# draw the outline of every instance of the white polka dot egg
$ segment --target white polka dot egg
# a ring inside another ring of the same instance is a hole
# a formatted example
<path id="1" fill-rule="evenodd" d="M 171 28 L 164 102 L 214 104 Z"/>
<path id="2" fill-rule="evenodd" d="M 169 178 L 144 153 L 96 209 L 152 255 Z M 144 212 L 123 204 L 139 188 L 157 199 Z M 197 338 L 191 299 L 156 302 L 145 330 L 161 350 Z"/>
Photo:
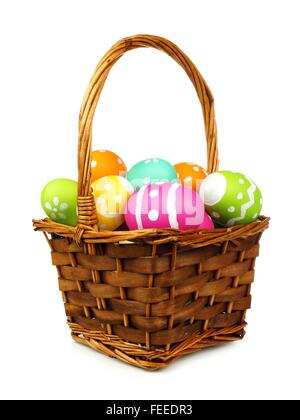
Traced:
<path id="1" fill-rule="evenodd" d="M 124 221 L 124 215 L 127 201 L 133 192 L 133 187 L 126 179 L 120 176 L 106 176 L 95 181 L 92 185 L 93 194 L 95 198 L 96 209 L 98 220 L 100 230 L 114 230 L 121 226 Z"/>
<path id="2" fill-rule="evenodd" d="M 208 175 L 201 185 L 200 194 L 205 204 L 206 209 L 215 222 L 221 226 L 228 227 L 236 225 L 251 223 L 257 219 L 260 214 L 262 206 L 262 196 L 258 187 L 253 181 L 242 174 L 229 171 L 220 171 Z"/>

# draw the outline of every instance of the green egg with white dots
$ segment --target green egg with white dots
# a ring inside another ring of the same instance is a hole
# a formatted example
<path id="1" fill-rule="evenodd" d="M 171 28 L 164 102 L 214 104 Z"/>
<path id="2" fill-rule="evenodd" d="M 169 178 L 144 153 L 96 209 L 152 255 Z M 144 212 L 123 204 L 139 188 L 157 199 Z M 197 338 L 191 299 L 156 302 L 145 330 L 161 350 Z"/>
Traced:
<path id="1" fill-rule="evenodd" d="M 128 171 L 127 175 L 127 179 L 132 185 L 135 191 L 144 186 L 151 184 L 155 184 L 165 182 L 177 182 L 178 176 L 174 167 L 167 161 L 163 159 L 156 158 L 152 158 L 141 161 L 137 163 Z"/>
<path id="2" fill-rule="evenodd" d="M 229 227 L 237 225 L 247 224 L 257 220 L 260 214 L 263 202 L 261 192 L 257 185 L 250 179 L 241 173 L 228 171 L 219 171 L 208 175 L 202 183 L 200 191 L 201 196 L 205 204 L 206 210 L 217 224 L 224 227 Z"/>
<path id="3" fill-rule="evenodd" d="M 77 205 L 78 185 L 76 181 L 64 178 L 59 178 L 51 181 L 45 186 L 41 194 L 41 204 L 47 216 L 54 222 L 71 226 L 77 226 Z"/>

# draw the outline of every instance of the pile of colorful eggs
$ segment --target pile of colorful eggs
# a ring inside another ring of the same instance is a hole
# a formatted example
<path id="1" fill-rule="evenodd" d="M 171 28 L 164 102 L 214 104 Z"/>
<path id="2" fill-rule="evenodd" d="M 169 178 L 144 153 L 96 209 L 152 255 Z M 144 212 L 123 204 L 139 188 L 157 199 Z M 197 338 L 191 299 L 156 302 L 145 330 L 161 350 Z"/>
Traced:
<path id="1" fill-rule="evenodd" d="M 260 190 L 254 182 L 243 174 L 229 171 L 220 171 L 209 174 L 198 164 L 185 162 L 173 165 L 165 160 L 157 158 L 147 159 L 137 163 L 128 171 L 123 160 L 113 152 L 105 150 L 99 150 L 92 153 L 91 172 L 92 189 L 95 200 L 99 229 L 112 231 L 120 228 L 129 230 L 159 228 L 171 228 L 184 230 L 195 229 L 212 229 L 216 227 L 230 227 L 236 225 L 251 223 L 259 217 L 262 206 L 262 198 Z M 77 224 L 77 182 L 69 179 L 55 179 L 47 184 L 44 188 L 41 195 L 41 202 L 44 210 L 50 219 L 58 223 L 74 226 Z"/>

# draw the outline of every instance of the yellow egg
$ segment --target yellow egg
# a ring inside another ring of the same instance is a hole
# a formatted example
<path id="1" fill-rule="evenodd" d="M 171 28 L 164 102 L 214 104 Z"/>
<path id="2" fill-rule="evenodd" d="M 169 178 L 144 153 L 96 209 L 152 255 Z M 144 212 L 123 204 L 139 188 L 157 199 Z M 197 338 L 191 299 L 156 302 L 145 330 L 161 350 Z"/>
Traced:
<path id="1" fill-rule="evenodd" d="M 99 179 L 92 184 L 92 188 L 95 199 L 98 222 L 100 230 L 114 230 L 121 226 L 124 221 L 124 214 L 127 201 L 133 192 L 133 187 L 126 179 L 120 176 L 111 175 Z"/>

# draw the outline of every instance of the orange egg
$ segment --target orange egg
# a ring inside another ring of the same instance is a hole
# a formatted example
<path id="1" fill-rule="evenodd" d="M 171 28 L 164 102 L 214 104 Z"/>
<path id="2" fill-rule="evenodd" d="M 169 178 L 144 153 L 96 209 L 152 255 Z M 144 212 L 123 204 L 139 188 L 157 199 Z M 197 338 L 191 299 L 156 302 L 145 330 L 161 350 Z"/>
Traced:
<path id="1" fill-rule="evenodd" d="M 208 175 L 207 171 L 197 164 L 188 162 L 178 163 L 174 167 L 178 175 L 178 182 L 185 186 L 193 189 L 194 191 L 199 192 L 200 187 L 202 182 L 206 177 Z"/>
<path id="2" fill-rule="evenodd" d="M 92 152 L 91 172 L 92 176 L 91 178 L 91 182 L 95 181 L 106 176 L 114 175 L 119 176 L 123 176 L 126 174 L 127 170 L 126 166 L 124 162 L 118 155 L 111 151 L 105 150 L 97 150 Z"/>

